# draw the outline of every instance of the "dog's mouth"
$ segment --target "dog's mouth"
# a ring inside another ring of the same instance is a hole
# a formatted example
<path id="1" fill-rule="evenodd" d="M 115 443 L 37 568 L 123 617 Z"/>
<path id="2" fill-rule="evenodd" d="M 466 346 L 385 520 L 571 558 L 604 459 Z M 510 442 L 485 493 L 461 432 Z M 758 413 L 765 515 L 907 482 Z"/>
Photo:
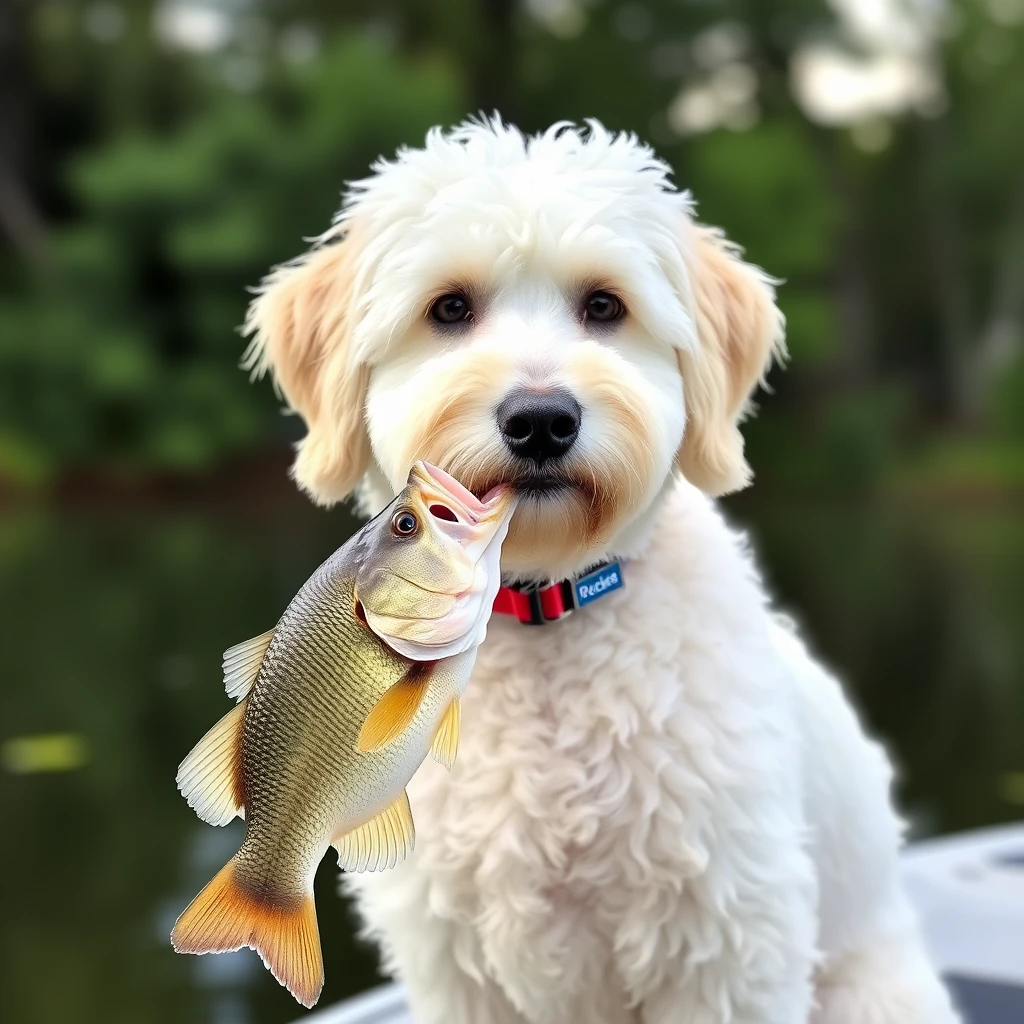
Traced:
<path id="1" fill-rule="evenodd" d="M 533 497 L 540 498 L 554 496 L 576 486 L 563 478 L 546 475 L 537 475 L 515 481 L 513 485 L 517 493 L 524 497 Z"/>
<path id="2" fill-rule="evenodd" d="M 484 501 L 495 487 L 503 486 L 512 489 L 518 500 L 517 510 L 512 521 L 513 538 L 518 529 L 562 531 L 571 521 L 573 530 L 578 530 L 578 542 L 584 546 L 594 543 L 601 537 L 616 509 L 614 492 L 601 476 L 584 465 L 559 465 L 549 470 L 545 466 L 506 464 L 478 477 L 466 473 L 463 479 L 469 490 Z"/>
<path id="3" fill-rule="evenodd" d="M 479 487 L 473 486 L 469 489 L 484 501 L 498 486 L 510 486 L 521 499 L 541 500 L 555 498 L 568 492 L 581 489 L 577 482 L 562 476 L 541 471 L 527 471 L 529 472 L 507 474 L 498 479 L 489 479 Z"/>

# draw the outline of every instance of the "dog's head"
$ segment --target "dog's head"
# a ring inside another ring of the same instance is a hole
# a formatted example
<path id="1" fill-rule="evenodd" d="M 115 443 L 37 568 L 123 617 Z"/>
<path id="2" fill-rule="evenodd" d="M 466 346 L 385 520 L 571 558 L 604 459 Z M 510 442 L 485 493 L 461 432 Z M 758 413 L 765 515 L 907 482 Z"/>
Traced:
<path id="1" fill-rule="evenodd" d="M 347 495 L 365 476 L 397 494 L 416 458 L 438 464 L 479 494 L 501 481 L 514 481 L 522 497 L 503 551 L 503 568 L 518 576 L 563 576 L 614 550 L 644 519 L 676 469 L 710 495 L 744 487 L 750 477 L 738 427 L 754 388 L 782 347 L 782 322 L 769 278 L 742 261 L 718 231 L 694 224 L 689 196 L 671 187 L 668 167 L 633 137 L 560 124 L 533 139 L 497 122 L 467 124 L 448 134 L 432 131 L 423 149 L 404 150 L 351 188 L 334 226 L 303 256 L 271 273 L 249 311 L 250 367 L 273 370 L 284 396 L 308 425 L 294 465 L 295 480 L 317 500 L 330 503 Z"/>

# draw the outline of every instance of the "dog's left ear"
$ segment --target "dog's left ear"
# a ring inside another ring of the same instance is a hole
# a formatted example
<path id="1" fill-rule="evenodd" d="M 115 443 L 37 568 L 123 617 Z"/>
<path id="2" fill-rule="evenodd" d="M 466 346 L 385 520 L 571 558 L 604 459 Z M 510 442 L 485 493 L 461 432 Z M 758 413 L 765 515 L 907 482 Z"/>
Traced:
<path id="1" fill-rule="evenodd" d="M 718 229 L 688 223 L 685 250 L 691 296 L 689 306 L 696 325 L 697 347 L 678 351 L 687 415 L 684 437 L 677 455 L 677 465 L 689 481 L 712 496 L 739 490 L 748 484 L 752 474 L 743 456 L 744 443 L 739 428 L 755 386 L 765 377 L 774 357 L 784 357 L 784 318 L 775 303 L 774 281 L 756 267 L 741 260 L 738 251 Z"/>

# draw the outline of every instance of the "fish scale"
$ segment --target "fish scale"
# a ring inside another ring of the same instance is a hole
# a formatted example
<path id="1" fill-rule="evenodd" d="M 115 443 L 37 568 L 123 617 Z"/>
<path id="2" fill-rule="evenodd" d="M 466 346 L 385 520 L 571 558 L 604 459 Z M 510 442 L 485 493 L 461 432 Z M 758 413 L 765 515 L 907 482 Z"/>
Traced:
<path id="1" fill-rule="evenodd" d="M 304 1006 L 316 1001 L 324 979 L 311 886 L 318 863 L 329 845 L 337 847 L 339 864 L 347 870 L 377 870 L 393 866 L 413 849 L 414 828 L 405 787 L 433 745 L 435 756 L 450 768 L 457 748 L 460 696 L 468 680 L 499 583 L 499 553 L 516 500 L 510 490 L 498 488 L 489 503 L 479 500 L 444 472 L 418 462 L 397 499 L 322 564 L 296 595 L 274 629 L 225 652 L 225 689 L 240 703 L 205 735 L 178 769 L 179 788 L 201 818 L 219 826 L 242 813 L 247 829 L 240 849 L 177 919 L 171 941 L 180 952 L 218 952 L 249 945 Z"/>
<path id="2" fill-rule="evenodd" d="M 393 652 L 354 619 L 341 619 L 323 614 L 323 607 L 354 606 L 354 575 L 344 549 L 316 572 L 282 618 L 252 692 L 243 735 L 243 772 L 246 779 L 247 836 L 239 857 L 247 864 L 242 878 L 264 891 L 268 885 L 282 886 L 282 895 L 300 894 L 305 888 L 311 838 L 329 838 L 338 822 L 351 815 L 359 801 L 359 792 L 346 808 L 336 798 L 345 777 L 356 779 L 372 768 L 373 754 L 356 751 L 353 740 L 371 708 L 390 687 L 404 676 L 413 663 Z M 264 765 L 266 750 L 287 752 Z"/>

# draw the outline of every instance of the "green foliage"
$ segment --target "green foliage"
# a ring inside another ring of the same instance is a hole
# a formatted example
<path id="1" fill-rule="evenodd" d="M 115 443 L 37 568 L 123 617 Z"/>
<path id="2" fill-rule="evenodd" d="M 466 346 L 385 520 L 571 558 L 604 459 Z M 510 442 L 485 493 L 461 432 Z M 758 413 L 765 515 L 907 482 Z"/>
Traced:
<path id="1" fill-rule="evenodd" d="M 46 236 L 0 252 L 0 481 L 31 486 L 78 467 L 126 472 L 208 470 L 235 453 L 296 438 L 298 423 L 278 415 L 270 387 L 250 388 L 237 368 L 248 288 L 328 225 L 345 180 L 363 176 L 374 158 L 422 138 L 426 128 L 496 107 L 529 131 L 563 118 L 595 117 L 651 140 L 699 202 L 699 215 L 742 244 L 750 259 L 781 280 L 778 299 L 787 319 L 791 369 L 771 377 L 780 394 L 748 430 L 765 475 L 786 476 L 791 459 L 819 466 L 809 477 L 875 480 L 893 459 L 910 420 L 919 434 L 956 424 L 996 438 L 1021 436 L 1021 362 L 988 381 L 985 339 L 993 322 L 1014 322 L 1019 358 L 1024 284 L 1011 268 L 1024 266 L 1024 134 L 1009 130 L 1024 106 L 1024 24 L 1013 1 L 955 0 L 929 58 L 944 86 L 932 103 L 849 130 L 813 124 L 794 100 L 790 67 L 807 40 L 850 42 L 827 0 L 582 2 L 529 6 L 514 0 L 251 1 L 244 5 L 180 5 L 152 0 L 22 0 L 0 59 L 20 60 L 28 72 L 7 106 L 25 115 L 0 122 L 0 152 L 22 153 L 18 171 Z M 722 67 L 731 68 L 733 87 L 753 89 L 739 115 L 707 130 L 691 131 L 679 122 L 680 99 L 707 86 Z M 182 7 L 193 9 L 189 41 L 168 20 Z M 898 418 L 885 410 L 893 393 L 901 395 Z"/>
<path id="2" fill-rule="evenodd" d="M 1001 368 L 990 385 L 989 406 L 992 425 L 998 435 L 1019 444 L 1024 443 L 1024 354 L 1018 353 L 1009 364 Z"/>
<path id="3" fill-rule="evenodd" d="M 743 133 L 720 131 L 712 133 L 695 149 L 688 166 L 701 218 L 725 227 L 730 237 L 741 241 L 747 257 L 781 280 L 778 299 L 787 319 L 787 346 L 797 366 L 809 366 L 833 356 L 836 331 L 834 299 L 821 285 L 821 277 L 830 265 L 832 246 L 839 220 L 835 195 L 830 193 L 811 131 L 798 120 L 781 120 L 765 122 Z"/>
<path id="4" fill-rule="evenodd" d="M 429 125 L 458 119 L 466 106 L 459 71 L 439 56 L 401 57 L 363 33 L 339 33 L 320 60 L 296 67 L 278 60 L 259 96 L 220 90 L 167 131 L 148 124 L 113 134 L 69 161 L 66 183 L 79 214 L 53 231 L 51 273 L 21 295 L 0 305 L 3 343 L 0 401 L 11 423 L 0 431 L 0 474 L 23 483 L 38 481 L 57 468 L 99 461 L 124 472 L 145 469 L 199 470 L 273 436 L 287 437 L 290 422 L 279 417 L 269 388 L 248 388 L 237 367 L 242 347 L 237 328 L 244 316 L 247 292 L 272 265 L 298 254 L 331 220 L 344 179 L 361 175 L 376 156 L 424 134 Z"/>
<path id="5" fill-rule="evenodd" d="M 799 493 L 846 494 L 871 490 L 883 482 L 898 467 L 898 439 L 905 433 L 910 411 L 909 397 L 905 389 L 889 386 L 830 396 L 824 401 L 802 404 L 799 415 L 767 415 L 752 433 L 748 455 L 755 468 L 767 466 L 768 485 Z"/>

